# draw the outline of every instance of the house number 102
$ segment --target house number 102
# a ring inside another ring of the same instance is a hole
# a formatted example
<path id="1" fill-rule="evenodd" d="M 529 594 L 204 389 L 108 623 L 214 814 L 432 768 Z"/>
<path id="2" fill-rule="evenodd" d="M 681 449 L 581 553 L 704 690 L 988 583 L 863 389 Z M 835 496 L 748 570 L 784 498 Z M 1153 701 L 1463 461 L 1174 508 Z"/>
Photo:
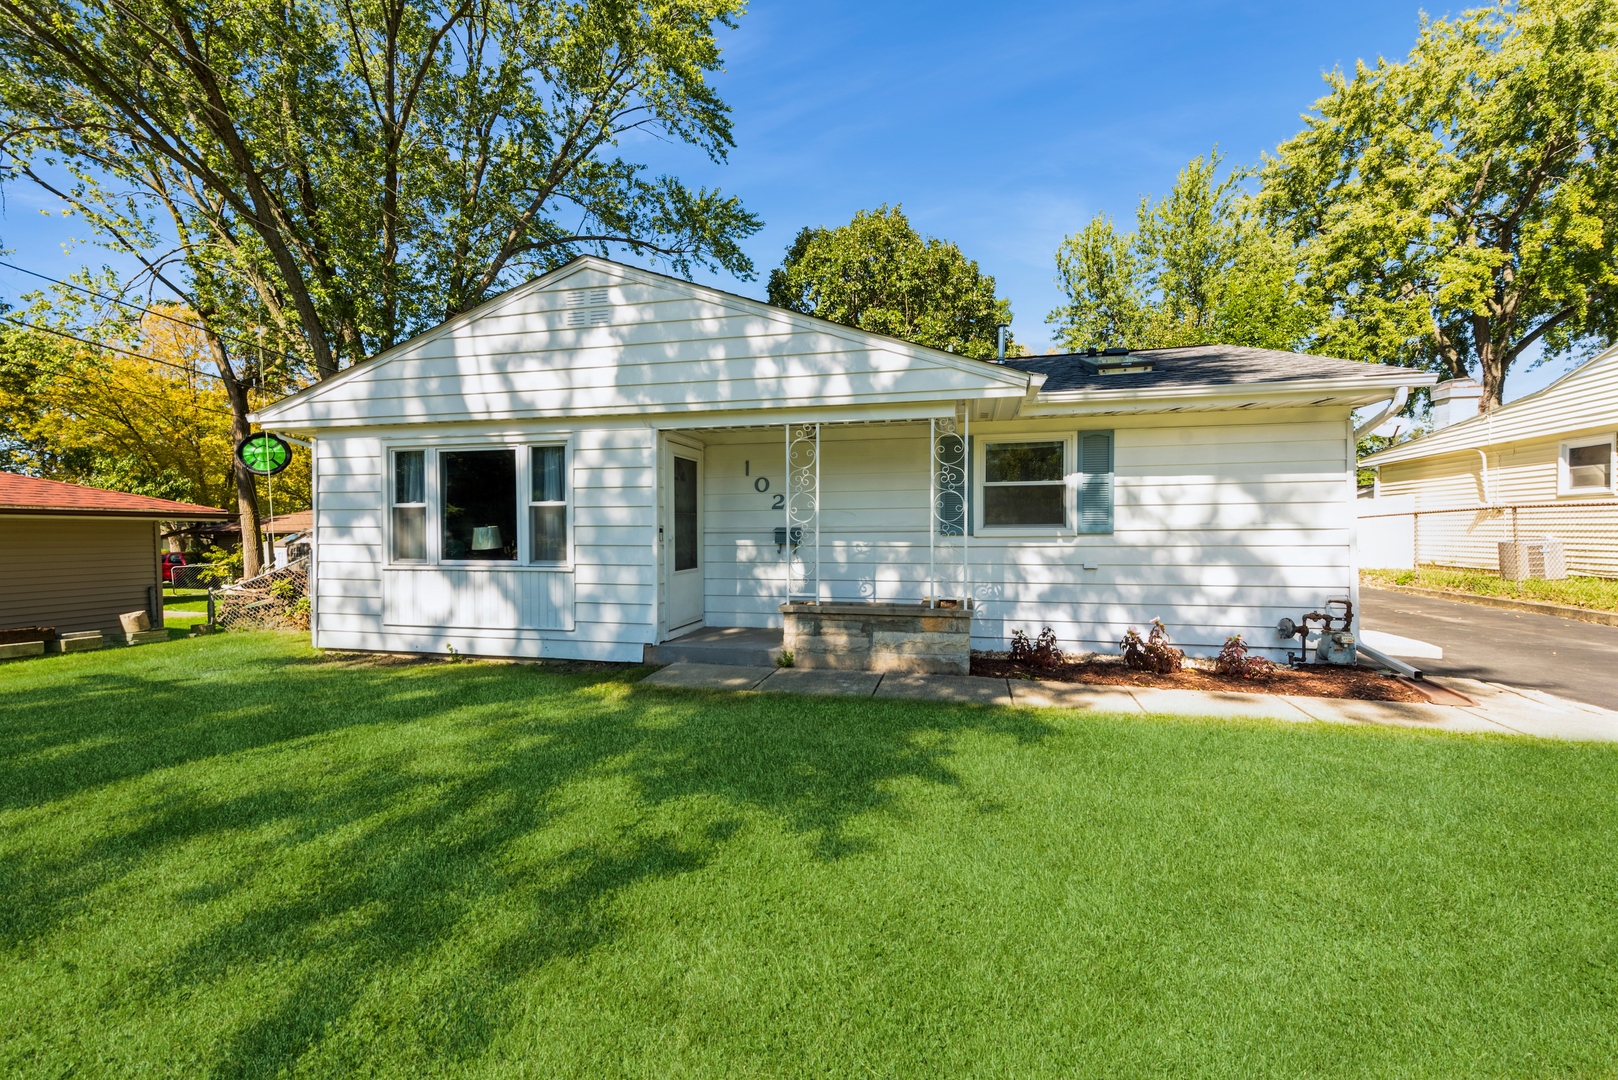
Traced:
<path id="1" fill-rule="evenodd" d="M 769 493 L 770 482 L 766 476 L 760 476 L 754 480 L 753 487 L 759 493 Z M 772 496 L 771 509 L 778 510 L 785 509 L 785 494 L 777 493 Z M 750 474 L 750 460 L 745 465 L 745 472 Z"/>

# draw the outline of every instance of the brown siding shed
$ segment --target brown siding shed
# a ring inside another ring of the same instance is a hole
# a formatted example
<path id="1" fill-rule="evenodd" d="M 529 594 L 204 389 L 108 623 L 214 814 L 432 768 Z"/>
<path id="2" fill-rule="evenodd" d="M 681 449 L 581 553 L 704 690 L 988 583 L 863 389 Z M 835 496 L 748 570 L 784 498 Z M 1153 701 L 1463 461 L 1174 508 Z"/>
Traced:
<path id="1" fill-rule="evenodd" d="M 53 627 L 60 633 L 97 630 L 118 633 L 120 613 L 148 610 L 156 627 L 162 623 L 160 521 L 225 519 L 231 515 L 224 510 L 0 472 L 0 631 L 31 626 Z"/>

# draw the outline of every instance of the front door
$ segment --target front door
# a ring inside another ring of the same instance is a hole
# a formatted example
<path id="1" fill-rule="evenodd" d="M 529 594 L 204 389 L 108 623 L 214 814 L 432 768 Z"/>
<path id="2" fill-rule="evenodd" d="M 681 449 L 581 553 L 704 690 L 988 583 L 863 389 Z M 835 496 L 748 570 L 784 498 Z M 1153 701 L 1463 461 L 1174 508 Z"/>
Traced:
<path id="1" fill-rule="evenodd" d="M 702 623 L 704 616 L 704 579 L 702 541 L 703 537 L 701 504 L 703 461 L 701 450 L 670 443 L 666 472 L 667 485 L 663 531 L 664 576 L 666 584 L 666 628 L 671 636 Z"/>

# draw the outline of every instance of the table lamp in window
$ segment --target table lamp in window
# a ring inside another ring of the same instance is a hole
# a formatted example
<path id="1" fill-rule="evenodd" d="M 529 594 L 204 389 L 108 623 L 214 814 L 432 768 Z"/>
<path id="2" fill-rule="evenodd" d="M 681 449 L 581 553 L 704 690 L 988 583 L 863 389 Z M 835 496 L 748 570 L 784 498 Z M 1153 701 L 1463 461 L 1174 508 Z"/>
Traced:
<path id="1" fill-rule="evenodd" d="M 471 548 L 475 551 L 486 551 L 499 550 L 503 547 L 500 526 L 482 526 L 474 528 Z"/>

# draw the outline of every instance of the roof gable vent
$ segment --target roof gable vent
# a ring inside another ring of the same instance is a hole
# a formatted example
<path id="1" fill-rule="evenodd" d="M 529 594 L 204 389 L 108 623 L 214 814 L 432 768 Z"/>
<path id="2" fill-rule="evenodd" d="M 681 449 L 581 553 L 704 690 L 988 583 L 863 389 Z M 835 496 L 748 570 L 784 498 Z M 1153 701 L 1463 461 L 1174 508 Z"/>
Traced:
<path id="1" fill-rule="evenodd" d="M 579 328 L 608 325 L 612 322 L 612 310 L 608 288 L 567 290 L 564 297 L 567 308 L 564 321 L 568 328 Z"/>

